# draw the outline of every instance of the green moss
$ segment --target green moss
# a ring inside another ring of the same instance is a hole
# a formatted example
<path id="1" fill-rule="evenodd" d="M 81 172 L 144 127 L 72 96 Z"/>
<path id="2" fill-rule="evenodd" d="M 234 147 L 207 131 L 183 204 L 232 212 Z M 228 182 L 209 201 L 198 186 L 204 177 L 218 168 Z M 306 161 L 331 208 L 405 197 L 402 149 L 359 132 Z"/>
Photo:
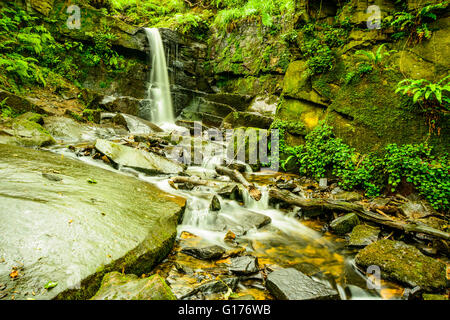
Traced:
<path id="1" fill-rule="evenodd" d="M 380 240 L 360 250 L 355 259 L 356 264 L 364 268 L 374 265 L 381 267 L 382 278 L 397 281 L 413 287 L 418 286 L 428 291 L 441 290 L 446 287 L 446 267 L 444 263 L 426 256 L 421 253 L 417 248 L 397 241 L 385 240 Z"/>

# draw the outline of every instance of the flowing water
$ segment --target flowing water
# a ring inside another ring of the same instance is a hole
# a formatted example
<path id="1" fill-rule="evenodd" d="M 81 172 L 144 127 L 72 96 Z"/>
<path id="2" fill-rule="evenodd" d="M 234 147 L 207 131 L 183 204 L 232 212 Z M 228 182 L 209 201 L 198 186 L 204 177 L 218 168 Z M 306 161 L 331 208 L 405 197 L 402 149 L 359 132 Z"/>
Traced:
<path id="1" fill-rule="evenodd" d="M 147 101 L 144 105 L 141 114 L 146 118 L 158 124 L 169 123 L 174 123 L 174 115 L 171 97 L 169 77 L 168 72 L 164 48 L 160 33 L 157 28 L 144 28 L 148 40 L 150 51 L 150 65 L 151 67 L 150 78 L 147 91 Z"/>
<path id="2" fill-rule="evenodd" d="M 278 208 L 270 203 L 267 184 L 279 173 L 268 172 L 246 173 L 247 179 L 255 183 L 262 192 L 262 199 L 256 202 L 244 191 L 242 201 L 232 200 L 218 196 L 216 188 L 200 186 L 190 190 L 174 189 L 169 183 L 169 176 L 149 176 L 131 169 L 118 167 L 122 174 L 132 175 L 139 179 L 154 184 L 167 193 L 178 195 L 187 198 L 187 205 L 182 223 L 178 227 L 179 245 L 183 246 L 199 245 L 219 245 L 227 249 L 233 249 L 229 242 L 224 240 L 228 229 L 223 229 L 223 224 L 234 226 L 235 231 L 249 222 L 244 218 L 247 214 L 253 212 L 269 217 L 272 222 L 261 228 L 251 228 L 238 235 L 238 242 L 249 254 L 258 257 L 260 266 L 294 267 L 306 273 L 311 270 L 311 274 L 316 280 L 324 282 L 333 287 L 339 292 L 341 299 L 371 299 L 394 298 L 399 296 L 401 288 L 391 283 L 382 282 L 382 290 L 367 289 L 367 277 L 356 269 L 353 260 L 354 252 L 346 248 L 344 240 L 321 230 L 324 224 L 315 220 L 299 220 L 295 212 Z M 221 145 L 213 143 L 205 143 L 205 148 L 216 148 L 217 152 L 205 158 L 201 166 L 189 166 L 185 172 L 223 183 L 232 182 L 226 177 L 217 177 L 213 169 L 214 165 L 222 163 L 225 156 Z M 182 254 L 176 254 L 174 260 L 189 266 L 193 269 L 203 268 L 214 274 L 218 270 L 215 264 L 210 265 Z M 111 170 L 116 170 L 99 160 L 94 160 L 90 156 L 78 157 L 64 146 L 52 147 L 52 151 L 64 154 L 64 156 L 75 158 Z M 262 287 L 240 284 L 239 293 L 249 293 L 259 299 L 270 299 L 268 292 Z M 179 287 L 190 285 L 193 280 L 177 274 L 172 281 Z M 211 198 L 214 194 L 220 199 L 221 210 L 213 213 L 210 209 Z M 199 238 L 183 240 L 183 232 L 192 234 Z"/>
<path id="3" fill-rule="evenodd" d="M 270 172 L 251 173 L 251 167 L 246 165 L 247 176 L 262 192 L 261 201 L 255 201 L 243 188 L 242 201 L 231 200 L 219 196 L 215 188 L 203 186 L 187 190 L 174 189 L 169 183 L 169 176 L 149 176 L 129 168 L 117 168 L 120 172 L 154 184 L 167 193 L 179 195 L 188 199 L 183 220 L 178 229 L 178 244 L 191 245 L 193 240 L 197 244 L 215 244 L 227 249 L 234 249 L 225 239 L 229 225 L 237 234 L 238 245 L 252 255 L 258 257 L 260 266 L 294 267 L 333 287 L 339 292 L 341 299 L 378 299 L 398 296 L 399 287 L 385 282 L 381 290 L 367 290 L 366 277 L 355 268 L 353 261 L 354 252 L 348 250 L 345 246 L 345 241 L 321 230 L 324 225 L 319 220 L 301 221 L 296 217 L 296 213 L 273 206 L 269 201 L 268 185 L 278 173 Z M 168 131 L 181 129 L 174 125 L 174 119 L 167 68 L 163 44 L 158 29 L 146 29 L 151 55 L 151 74 L 148 90 L 148 102 L 143 107 L 142 114 Z M 202 147 L 203 160 L 201 165 L 188 167 L 186 172 L 208 180 L 224 183 L 232 182 L 228 178 L 217 176 L 215 169 L 216 165 L 222 165 L 226 159 L 225 144 L 208 140 L 208 132 L 204 132 Z M 188 264 L 193 269 L 203 268 L 210 271 L 206 276 L 228 271 L 215 263 L 210 264 L 194 259 L 182 254 L 176 254 L 172 255 L 173 262 Z M 61 145 L 49 149 L 65 156 L 75 158 L 106 169 L 116 171 L 110 166 L 89 156 L 77 156 L 65 146 Z M 249 293 L 260 299 L 268 299 L 272 298 L 262 285 L 240 283 L 239 288 L 240 293 Z M 175 273 L 172 277 L 172 289 L 186 290 L 182 286 L 191 286 L 197 281 Z M 255 215 L 269 217 L 271 222 L 260 229 L 252 225 L 252 220 Z M 210 210 L 211 198 L 215 195 L 219 199 L 221 207 L 217 213 Z M 184 232 L 191 233 L 193 237 L 184 238 Z"/>

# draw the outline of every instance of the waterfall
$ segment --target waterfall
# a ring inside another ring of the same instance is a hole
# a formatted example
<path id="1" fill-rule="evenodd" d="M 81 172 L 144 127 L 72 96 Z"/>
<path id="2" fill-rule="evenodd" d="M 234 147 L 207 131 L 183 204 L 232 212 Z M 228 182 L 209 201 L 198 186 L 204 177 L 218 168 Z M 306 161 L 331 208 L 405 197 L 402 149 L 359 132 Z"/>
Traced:
<path id="1" fill-rule="evenodd" d="M 171 97 L 168 72 L 164 48 L 159 30 L 156 28 L 145 28 L 146 35 L 149 43 L 150 51 L 150 60 L 151 68 L 150 79 L 147 91 L 147 102 L 143 107 L 142 113 L 144 117 L 149 118 L 154 122 L 158 124 L 165 123 L 174 123 L 174 116 Z"/>

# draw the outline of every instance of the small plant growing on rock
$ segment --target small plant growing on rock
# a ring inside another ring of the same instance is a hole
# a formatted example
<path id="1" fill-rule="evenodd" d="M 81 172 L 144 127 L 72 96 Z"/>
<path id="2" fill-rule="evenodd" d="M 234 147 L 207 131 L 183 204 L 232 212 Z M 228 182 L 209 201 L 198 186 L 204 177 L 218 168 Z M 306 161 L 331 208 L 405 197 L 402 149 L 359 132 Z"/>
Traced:
<path id="1" fill-rule="evenodd" d="M 416 80 L 412 79 L 404 79 L 397 84 L 397 88 L 395 92 L 412 98 L 412 104 L 420 107 L 422 111 L 426 113 L 430 134 L 436 130 L 438 135 L 440 134 L 440 129 L 437 125 L 438 122 L 442 113 L 448 113 L 450 110 L 450 98 L 446 95 L 450 90 L 450 75 L 445 77 L 435 84 L 425 79 L 420 79 Z"/>
<path id="2" fill-rule="evenodd" d="M 363 50 L 359 50 L 355 52 L 355 55 L 359 55 L 364 57 L 363 58 L 369 61 L 373 68 L 376 68 L 381 67 L 381 64 L 384 59 L 384 58 L 389 57 L 392 53 L 396 52 L 396 50 L 384 51 L 383 50 L 386 44 L 381 44 L 375 52 Z"/>
<path id="3" fill-rule="evenodd" d="M 436 4 L 428 4 L 413 12 L 404 12 L 406 11 L 397 12 L 392 16 L 386 18 L 387 25 L 393 27 L 397 32 L 395 37 L 403 37 L 410 33 L 410 40 L 419 43 L 424 39 L 430 39 L 432 35 L 432 32 L 428 26 L 428 22 L 436 21 L 437 17 L 437 12 L 445 10 L 448 6 L 448 1 L 444 1 Z"/>
<path id="4" fill-rule="evenodd" d="M 450 91 L 450 75 L 435 83 L 433 83 L 425 79 L 413 80 L 415 79 L 405 79 L 399 82 L 397 85 L 396 93 L 400 92 L 404 95 L 412 97 L 414 104 L 418 104 L 427 111 L 434 110 L 450 111 L 450 98 L 444 94 Z"/>

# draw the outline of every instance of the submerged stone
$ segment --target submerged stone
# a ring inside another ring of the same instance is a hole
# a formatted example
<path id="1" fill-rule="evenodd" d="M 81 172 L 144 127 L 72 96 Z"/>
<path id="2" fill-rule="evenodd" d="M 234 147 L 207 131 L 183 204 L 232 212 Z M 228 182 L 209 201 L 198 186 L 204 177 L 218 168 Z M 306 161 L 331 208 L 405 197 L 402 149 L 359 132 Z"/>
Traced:
<path id="1" fill-rule="evenodd" d="M 281 300 L 317 300 L 338 299 L 339 295 L 338 292 L 322 283 L 314 280 L 293 268 L 286 269 L 279 269 L 269 274 L 266 281 L 266 286 L 272 295 Z"/>
<path id="2" fill-rule="evenodd" d="M 418 286 L 428 291 L 444 289 L 446 286 L 446 266 L 444 263 L 424 255 L 415 247 L 399 241 L 385 240 L 380 240 L 362 249 L 356 256 L 355 260 L 356 264 L 364 268 L 374 265 L 379 266 L 382 273 L 382 278 L 385 278 L 400 282 L 412 287 Z"/>
<path id="3" fill-rule="evenodd" d="M 34 290 L 36 299 L 87 299 L 95 294 L 105 273 L 115 271 L 138 274 L 147 273 L 170 252 L 176 237 L 176 228 L 184 210 L 185 200 L 163 192 L 151 184 L 126 176 L 47 152 L 0 144 L 0 244 L 0 251 L 5 263 L 0 263 L 0 283 L 5 283 L 17 299 L 26 299 Z M 50 181 L 41 174 L 57 172 L 62 181 Z M 59 284 L 50 290 L 42 290 L 49 281 Z M 10 278 L 11 269 L 21 266 L 15 279 Z M 3 298 L 11 299 L 11 294 Z M 97 181 L 93 184 L 87 181 Z"/>
<path id="4" fill-rule="evenodd" d="M 176 300 L 176 298 L 169 287 L 161 277 L 156 274 L 148 278 L 141 279 L 132 274 L 128 275 L 122 274 L 118 272 L 112 272 L 105 275 L 102 281 L 101 287 L 94 297 L 90 300 Z"/>

